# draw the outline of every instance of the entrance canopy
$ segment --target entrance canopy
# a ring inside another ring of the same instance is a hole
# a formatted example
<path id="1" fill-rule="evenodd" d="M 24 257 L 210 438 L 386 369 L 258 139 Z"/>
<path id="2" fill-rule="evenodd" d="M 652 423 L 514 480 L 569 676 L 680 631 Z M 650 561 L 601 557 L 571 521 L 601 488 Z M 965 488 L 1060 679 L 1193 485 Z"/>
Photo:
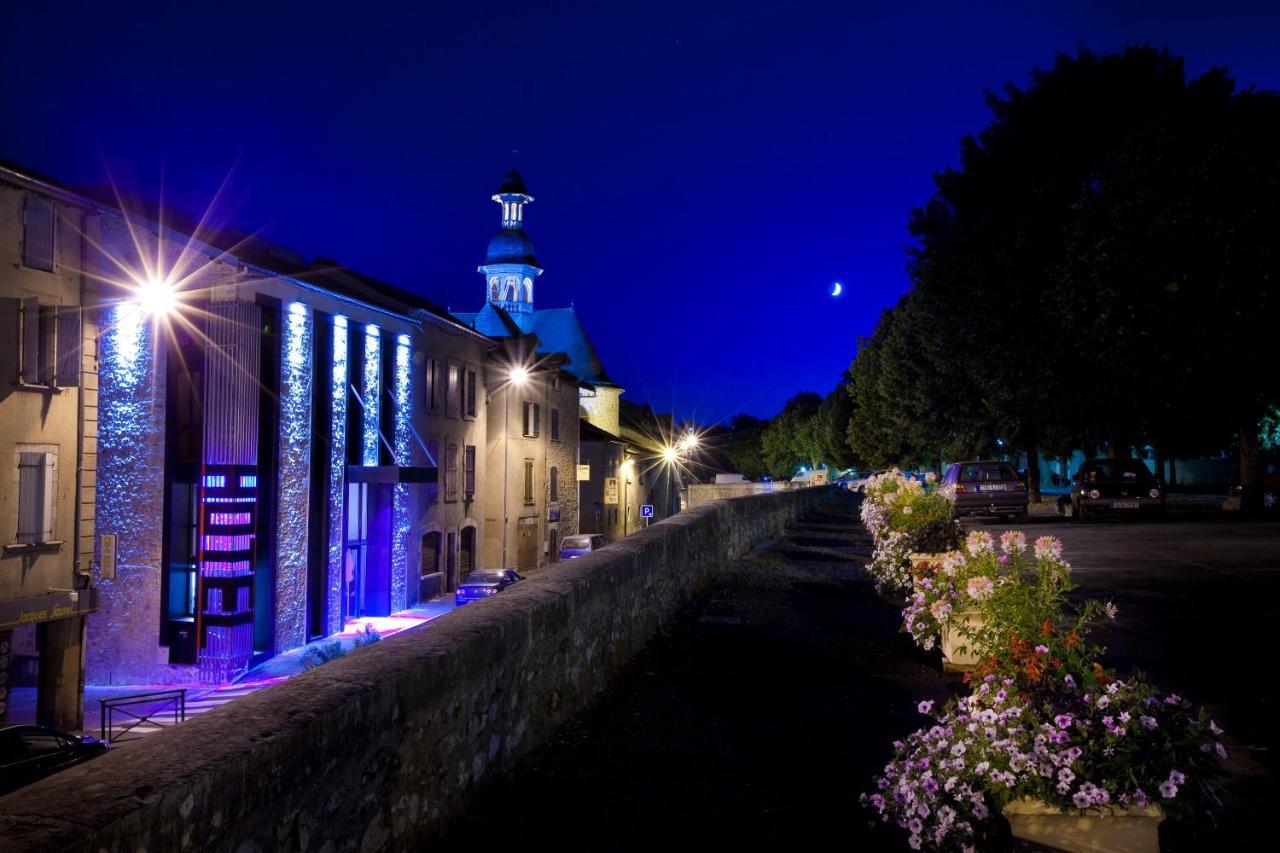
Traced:
<path id="1" fill-rule="evenodd" d="M 375 483 L 392 484 L 396 483 L 415 484 L 435 484 L 438 480 L 438 467 L 402 466 L 362 466 L 348 465 L 347 472 L 347 483 Z"/>

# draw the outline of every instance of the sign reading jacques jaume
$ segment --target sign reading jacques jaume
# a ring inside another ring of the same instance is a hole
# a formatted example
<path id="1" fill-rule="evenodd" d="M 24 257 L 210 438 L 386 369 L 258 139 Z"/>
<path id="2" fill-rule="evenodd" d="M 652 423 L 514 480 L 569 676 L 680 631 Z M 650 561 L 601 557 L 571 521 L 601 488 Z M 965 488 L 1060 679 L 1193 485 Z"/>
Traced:
<path id="1" fill-rule="evenodd" d="M 73 593 L 68 592 L 56 593 L 10 601 L 0 601 L 0 630 L 27 624 L 31 624 L 72 617 L 88 613 L 97 610 L 97 588 L 92 588 Z"/>

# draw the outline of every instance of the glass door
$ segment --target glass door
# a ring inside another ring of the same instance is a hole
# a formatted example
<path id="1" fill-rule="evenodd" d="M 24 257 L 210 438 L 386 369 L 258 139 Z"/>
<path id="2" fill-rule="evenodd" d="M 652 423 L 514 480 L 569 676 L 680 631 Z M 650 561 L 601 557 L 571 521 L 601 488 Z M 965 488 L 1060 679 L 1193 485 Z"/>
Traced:
<path id="1" fill-rule="evenodd" d="M 368 540 L 367 497 L 368 485 L 363 483 L 350 483 L 347 487 L 346 528 L 345 535 L 346 543 L 343 573 L 343 623 L 365 615 L 365 592 Z"/>

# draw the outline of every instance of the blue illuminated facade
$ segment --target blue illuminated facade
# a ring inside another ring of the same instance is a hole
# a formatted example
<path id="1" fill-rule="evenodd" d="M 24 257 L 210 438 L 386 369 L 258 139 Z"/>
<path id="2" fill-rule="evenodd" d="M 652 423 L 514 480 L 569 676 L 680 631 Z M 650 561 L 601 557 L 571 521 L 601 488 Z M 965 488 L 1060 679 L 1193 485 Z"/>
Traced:
<path id="1" fill-rule="evenodd" d="M 364 351 L 364 368 L 361 398 L 363 405 L 362 464 L 366 466 L 375 466 L 379 464 L 380 449 L 381 383 L 381 338 L 378 326 L 370 324 L 365 328 Z"/>
<path id="2" fill-rule="evenodd" d="M 309 520 L 307 513 L 297 513 L 296 507 L 309 504 L 312 428 L 312 348 L 313 344 L 312 319 L 308 306 L 299 301 L 288 304 L 282 331 L 281 359 L 278 494 L 276 545 L 277 558 L 274 591 L 274 646 L 287 648 L 303 644 L 307 641 L 306 619 Z"/>
<path id="3" fill-rule="evenodd" d="M 331 386 L 330 391 L 331 407 L 328 494 L 326 590 L 326 610 L 325 625 L 327 634 L 335 632 L 342 628 L 342 594 L 344 551 L 344 510 L 345 472 L 349 387 L 348 354 L 348 319 L 339 313 L 332 318 Z"/>

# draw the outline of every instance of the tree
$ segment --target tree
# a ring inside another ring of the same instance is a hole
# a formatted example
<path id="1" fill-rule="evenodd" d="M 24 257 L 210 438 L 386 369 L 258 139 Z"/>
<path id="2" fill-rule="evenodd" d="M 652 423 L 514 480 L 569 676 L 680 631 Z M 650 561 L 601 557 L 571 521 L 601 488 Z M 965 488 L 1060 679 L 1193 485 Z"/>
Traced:
<path id="1" fill-rule="evenodd" d="M 761 435 L 761 452 L 766 467 L 771 476 L 779 478 L 793 476 L 801 466 L 816 467 L 822 460 L 822 453 L 815 435 L 815 420 L 823 398 L 813 392 L 801 392 L 790 399 L 779 414 L 768 423 Z"/>
<path id="2" fill-rule="evenodd" d="M 848 428 L 854 412 L 850 373 L 846 371 L 834 389 L 823 399 L 815 416 L 814 429 L 815 439 L 820 458 L 836 469 L 853 468 L 859 461 L 848 442 Z"/>
<path id="3" fill-rule="evenodd" d="M 768 471 L 761 452 L 761 434 L 768 422 L 744 413 L 736 416 L 732 419 L 728 435 L 724 438 L 721 448 L 737 472 L 750 479 L 757 480 L 767 475 Z"/>

